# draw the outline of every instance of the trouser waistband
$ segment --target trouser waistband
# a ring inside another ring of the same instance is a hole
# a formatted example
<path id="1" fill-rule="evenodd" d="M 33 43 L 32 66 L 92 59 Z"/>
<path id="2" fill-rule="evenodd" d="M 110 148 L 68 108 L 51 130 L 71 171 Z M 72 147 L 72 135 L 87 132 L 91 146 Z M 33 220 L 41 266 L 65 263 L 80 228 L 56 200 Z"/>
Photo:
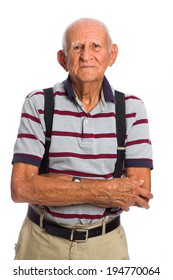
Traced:
<path id="1" fill-rule="evenodd" d="M 44 228 L 46 232 L 50 234 L 51 235 L 66 239 L 72 241 L 80 242 L 84 242 L 89 238 L 90 238 L 102 235 L 103 230 L 102 226 L 94 227 L 96 228 L 86 229 L 78 228 L 72 229 L 66 228 L 45 219 L 43 219 L 42 224 L 42 228 Z M 30 220 L 39 226 L 40 226 L 40 215 L 35 212 L 29 204 L 27 215 Z M 120 216 L 119 216 L 114 219 L 106 224 L 105 225 L 105 233 L 111 232 L 113 230 L 117 228 L 120 224 Z"/>

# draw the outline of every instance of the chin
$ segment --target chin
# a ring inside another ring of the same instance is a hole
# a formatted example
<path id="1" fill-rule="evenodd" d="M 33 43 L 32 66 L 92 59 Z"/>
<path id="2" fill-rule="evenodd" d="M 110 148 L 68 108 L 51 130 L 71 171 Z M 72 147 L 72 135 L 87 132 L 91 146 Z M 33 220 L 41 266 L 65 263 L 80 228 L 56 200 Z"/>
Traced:
<path id="1" fill-rule="evenodd" d="M 100 80 L 100 77 L 97 75 L 80 75 L 76 78 L 82 82 L 92 82 Z"/>

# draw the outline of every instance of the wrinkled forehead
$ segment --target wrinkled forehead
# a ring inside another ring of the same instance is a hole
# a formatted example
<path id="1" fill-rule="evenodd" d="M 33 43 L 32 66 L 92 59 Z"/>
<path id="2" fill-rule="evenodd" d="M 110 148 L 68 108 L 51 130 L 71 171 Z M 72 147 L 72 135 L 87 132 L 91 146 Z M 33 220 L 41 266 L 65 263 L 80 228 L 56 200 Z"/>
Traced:
<path id="1" fill-rule="evenodd" d="M 108 40 L 108 35 L 107 31 L 103 25 L 93 21 L 90 22 L 86 21 L 82 21 L 84 22 L 79 22 L 70 26 L 67 31 L 66 36 L 66 42 L 68 46 L 71 46 L 73 42 L 79 42 L 84 44 L 87 43 L 91 42 L 102 43 Z"/>

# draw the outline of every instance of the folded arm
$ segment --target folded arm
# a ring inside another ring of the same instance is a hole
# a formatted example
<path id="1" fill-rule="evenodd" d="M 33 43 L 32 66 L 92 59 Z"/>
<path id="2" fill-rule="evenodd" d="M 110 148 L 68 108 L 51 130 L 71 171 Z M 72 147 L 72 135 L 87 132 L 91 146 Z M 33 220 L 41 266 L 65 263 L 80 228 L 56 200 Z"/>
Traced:
<path id="1" fill-rule="evenodd" d="M 149 206 L 148 202 L 152 197 L 150 190 L 150 170 L 146 168 L 131 168 L 127 169 L 126 177 L 108 180 L 82 179 L 82 182 L 73 182 L 71 176 L 60 175 L 54 174 L 38 175 L 38 167 L 31 165 L 17 162 L 13 166 L 11 182 L 11 193 L 12 199 L 16 202 L 24 202 L 41 205 L 54 206 L 65 206 L 79 204 L 85 204 L 87 203 L 107 208 L 110 207 L 119 207 L 128 212 L 130 206 L 137 205 L 147 209 Z"/>

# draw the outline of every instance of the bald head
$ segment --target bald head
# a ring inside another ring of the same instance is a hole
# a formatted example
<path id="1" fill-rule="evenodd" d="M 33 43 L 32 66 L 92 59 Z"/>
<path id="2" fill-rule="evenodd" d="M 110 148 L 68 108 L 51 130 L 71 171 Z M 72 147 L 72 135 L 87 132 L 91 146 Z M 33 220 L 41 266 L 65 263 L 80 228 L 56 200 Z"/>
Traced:
<path id="1" fill-rule="evenodd" d="M 112 40 L 107 27 L 104 23 L 98 20 L 90 18 L 81 18 L 71 23 L 66 29 L 63 36 L 63 41 L 62 43 L 64 52 L 67 53 L 68 45 L 68 43 L 70 39 L 70 35 L 75 33 L 76 30 L 81 30 L 81 33 L 87 29 L 92 31 L 97 29 L 100 33 L 101 36 L 101 34 L 107 37 L 107 39 L 108 45 L 110 50 L 111 48 Z"/>

